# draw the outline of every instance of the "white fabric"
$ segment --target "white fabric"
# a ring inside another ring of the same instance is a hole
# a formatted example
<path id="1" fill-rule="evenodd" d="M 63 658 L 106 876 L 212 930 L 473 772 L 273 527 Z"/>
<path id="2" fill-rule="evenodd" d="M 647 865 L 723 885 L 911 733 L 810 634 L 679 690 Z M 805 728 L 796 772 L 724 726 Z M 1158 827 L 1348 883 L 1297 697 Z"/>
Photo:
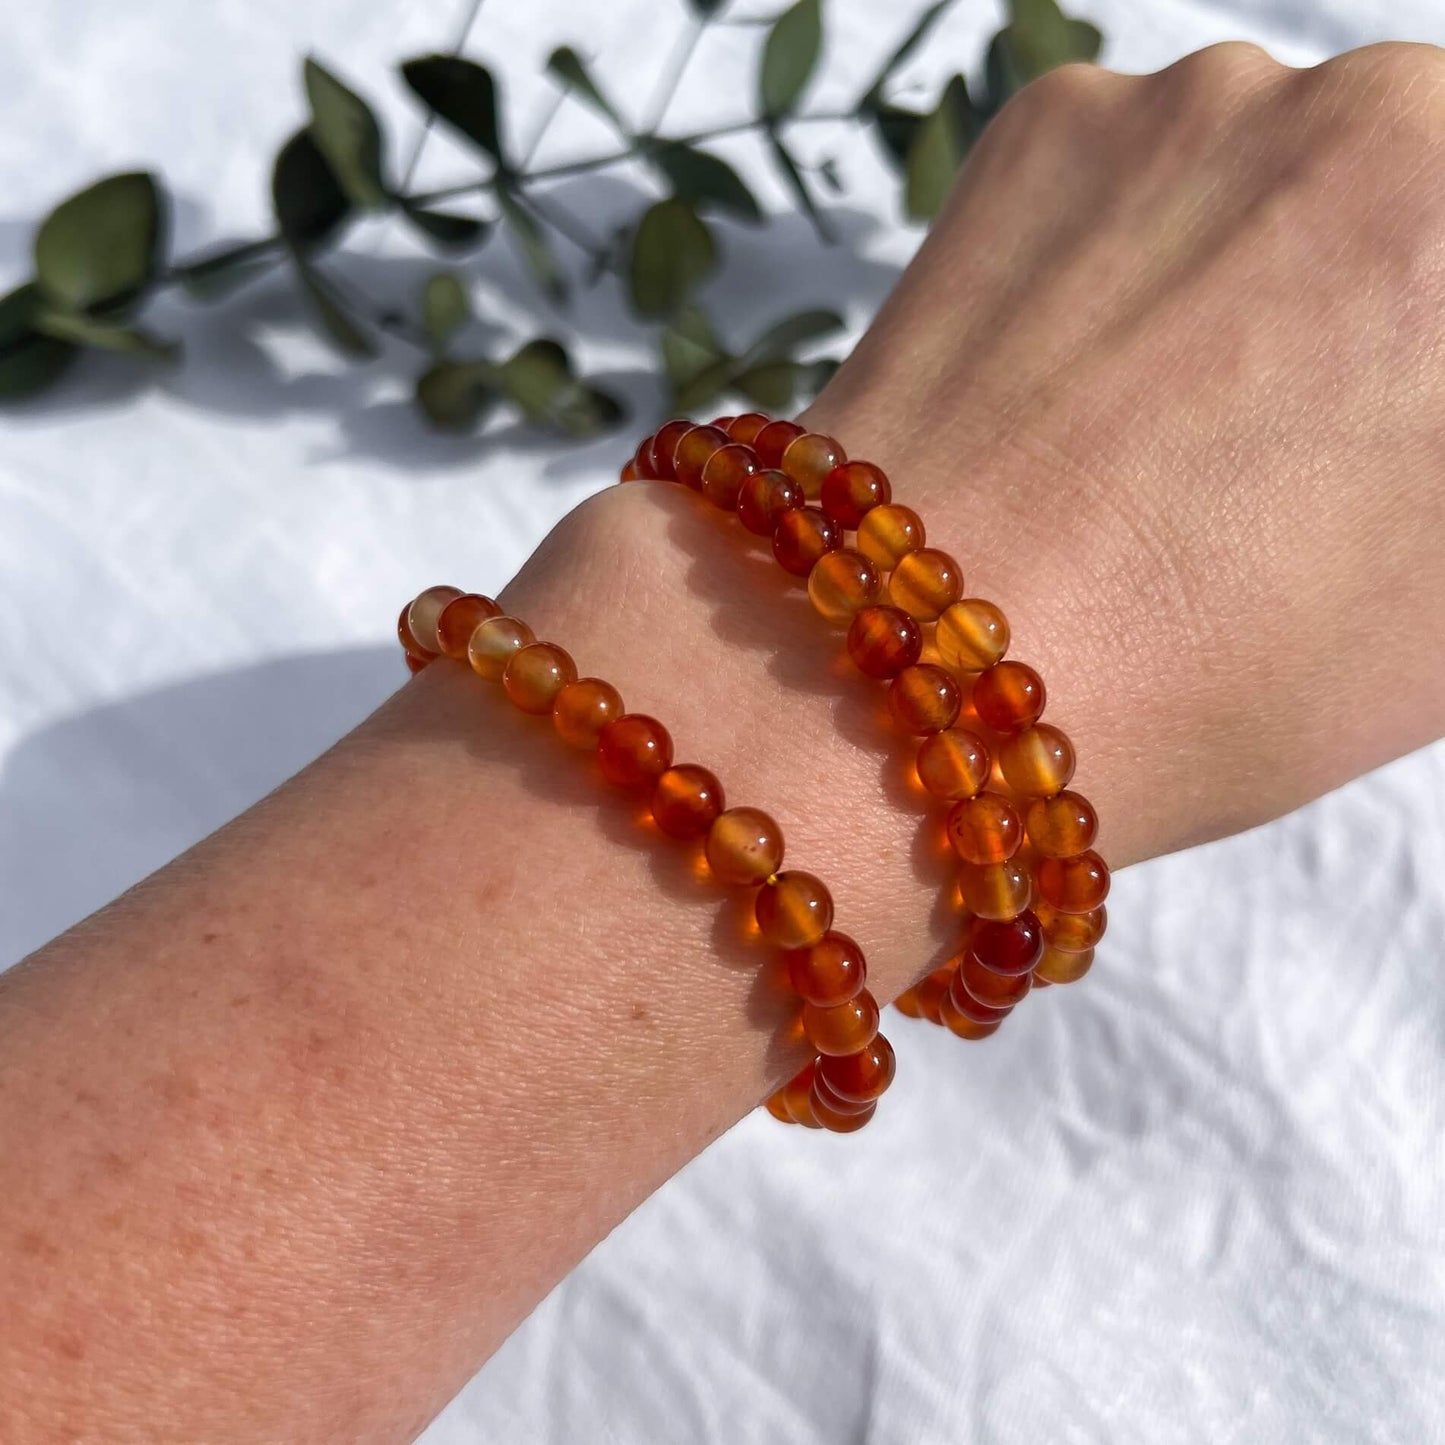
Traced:
<path id="1" fill-rule="evenodd" d="M 1445 1438 L 1445 1195 L 1438 1150 L 1445 1119 L 1445 754 L 1437 749 L 1394 765 L 1274 827 L 1121 877 L 1109 944 L 1086 986 L 1041 996 L 986 1048 L 965 1049 L 925 1025 L 895 1021 L 905 1063 L 884 1125 L 845 1142 L 745 1121 L 640 1210 L 556 1291 L 425 1435 L 429 1445 L 475 1442 L 1093 1442 L 1420 1442 Z M 414 359 L 401 349 L 354 373 L 308 338 L 277 289 L 265 284 L 212 311 L 167 302 L 155 325 L 185 333 L 187 364 L 171 376 L 117 361 L 88 364 L 49 400 L 0 417 L 0 965 L 14 960 L 205 834 L 320 750 L 400 680 L 391 632 L 397 600 L 442 577 L 498 587 L 562 512 L 614 474 L 617 440 L 577 449 L 439 438 L 423 430 L 403 400 Z M 465 5 L 378 0 L 50 1 L 9 7 L 0 57 L 0 282 L 23 274 L 31 217 L 95 173 L 154 162 L 176 187 L 182 242 L 245 234 L 266 224 L 265 154 L 298 117 L 297 57 L 313 48 L 376 97 L 408 142 L 416 130 L 390 63 L 453 41 Z M 1077 1 L 1105 27 L 1112 64 L 1146 70 L 1212 40 L 1248 34 L 1296 63 L 1373 39 L 1445 36 L 1443 0 Z M 547 102 L 540 61 L 557 41 L 579 42 L 635 110 L 683 21 L 669 0 L 487 0 L 470 46 L 502 69 L 511 119 L 526 136 Z M 917 238 L 897 227 L 868 142 L 815 128 L 807 152 L 840 155 L 857 255 L 786 245 L 787 267 L 755 265 L 719 297 L 744 334 L 789 304 L 846 303 L 860 326 Z M 818 104 L 844 99 L 920 5 L 831 0 L 833 44 Z M 683 124 L 736 114 L 758 32 L 727 30 L 685 87 L 675 112 Z M 581 299 L 574 325 L 587 366 L 613 370 L 645 416 L 658 404 L 607 291 Z M 913 67 L 924 88 L 979 50 L 993 7 L 961 5 Z M 357 269 L 385 292 L 408 297 L 427 268 L 404 237 L 382 230 L 359 241 Z M 569 108 L 550 133 L 544 156 L 572 156 L 607 142 L 590 117 Z M 512 259 L 491 257 L 518 316 L 536 303 Z M 463 155 L 434 137 L 422 173 L 466 175 Z M 728 241 L 758 262 L 778 241 L 749 234 Z"/>

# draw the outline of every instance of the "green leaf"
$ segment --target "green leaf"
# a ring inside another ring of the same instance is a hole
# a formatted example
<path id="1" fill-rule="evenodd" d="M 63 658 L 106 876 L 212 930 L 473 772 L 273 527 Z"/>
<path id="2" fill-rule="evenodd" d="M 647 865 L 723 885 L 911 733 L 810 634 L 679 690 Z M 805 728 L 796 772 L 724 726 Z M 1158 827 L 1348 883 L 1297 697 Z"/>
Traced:
<path id="1" fill-rule="evenodd" d="M 713 269 L 718 257 L 711 233 L 690 203 L 675 198 L 654 203 L 642 216 L 634 236 L 629 270 L 632 302 L 638 314 L 659 318 L 673 313 L 686 302 L 693 291 Z"/>
<path id="2" fill-rule="evenodd" d="M 282 236 L 291 250 L 304 254 L 310 253 L 331 238 L 351 212 L 351 203 L 308 129 L 302 128 L 281 147 L 273 167 L 272 188 L 273 207 Z"/>
<path id="3" fill-rule="evenodd" d="M 108 309 L 120 312 L 139 300 L 156 276 L 165 234 L 162 195 L 153 177 L 146 173 L 128 173 L 105 178 L 61 203 L 39 227 L 34 245 L 36 283 L 53 304 L 72 310 Z"/>
<path id="4" fill-rule="evenodd" d="M 744 366 L 751 366 L 787 357 L 796 348 L 841 330 L 845 324 L 843 317 L 834 311 L 826 309 L 809 309 L 786 318 L 771 326 L 760 335 L 747 350 L 742 359 Z"/>
<path id="5" fill-rule="evenodd" d="M 43 307 L 44 299 L 35 282 L 26 282 L 0 299 L 0 352 L 24 339 L 34 331 L 33 322 L 35 317 Z"/>
<path id="6" fill-rule="evenodd" d="M 987 114 L 995 113 L 1017 90 L 1047 71 L 1065 63 L 1096 60 L 1102 43 L 1101 31 L 1089 22 L 1064 15 L 1054 0 L 1010 0 L 1011 22 L 996 34 L 989 46 L 985 67 L 988 96 Z"/>
<path id="7" fill-rule="evenodd" d="M 27 282 L 0 300 L 0 401 L 20 399 L 37 394 L 57 380 L 79 354 L 77 347 L 36 332 L 31 324 L 41 308 L 44 299 L 35 283 Z"/>
<path id="8" fill-rule="evenodd" d="M 434 54 L 405 62 L 401 68 L 403 77 L 410 88 L 437 117 L 446 122 L 490 154 L 500 169 L 505 169 L 498 112 L 497 88 L 489 69 L 458 56 Z"/>
<path id="9" fill-rule="evenodd" d="M 701 207 L 711 205 L 749 222 L 756 223 L 762 220 L 762 212 L 753 194 L 730 164 L 720 158 L 680 141 L 665 141 L 652 147 L 646 152 L 671 186 L 675 197 Z"/>
<path id="10" fill-rule="evenodd" d="M 822 27 L 820 0 L 799 0 L 781 15 L 771 26 L 764 46 L 758 84 L 758 104 L 763 117 L 771 119 L 783 116 L 794 108 L 814 71 L 821 51 Z"/>
<path id="11" fill-rule="evenodd" d="M 402 207 L 408 219 L 429 238 L 446 247 L 459 249 L 479 244 L 486 237 L 491 223 L 482 219 L 434 210 L 403 202 Z"/>
<path id="12" fill-rule="evenodd" d="M 422 327 L 427 338 L 437 352 L 444 349 L 448 341 L 472 316 L 470 296 L 461 280 L 452 272 L 440 271 L 430 276 L 424 284 L 421 305 Z"/>
<path id="13" fill-rule="evenodd" d="M 425 415 L 439 429 L 451 431 L 472 430 L 497 403 L 501 395 L 498 370 L 489 360 L 444 360 L 436 363 L 419 377 L 415 389 L 416 401 Z"/>
<path id="14" fill-rule="evenodd" d="M 368 358 L 375 355 L 377 348 L 369 335 L 351 315 L 323 277 L 298 255 L 296 261 L 297 272 L 314 309 L 316 317 L 325 333 L 342 352 L 350 356 Z"/>
<path id="15" fill-rule="evenodd" d="M 922 114 L 883 104 L 875 108 L 871 113 L 880 140 L 894 166 L 901 170 L 904 166 L 915 137 L 925 118 Z"/>
<path id="16" fill-rule="evenodd" d="M 566 279 L 537 221 L 513 191 L 501 186 L 496 193 L 496 200 L 524 260 L 547 296 L 559 306 L 567 300 Z"/>
<path id="17" fill-rule="evenodd" d="M 769 129 L 767 136 L 770 149 L 785 181 L 793 191 L 820 239 L 831 244 L 834 239 L 832 230 L 819 210 L 797 162 L 776 131 Z"/>
<path id="18" fill-rule="evenodd" d="M 382 169 L 383 142 L 380 128 L 370 107 L 312 57 L 307 57 L 303 68 L 305 88 L 311 113 L 309 131 L 340 185 L 353 204 L 363 208 L 381 208 L 389 200 Z"/>
<path id="19" fill-rule="evenodd" d="M 662 330 L 660 344 L 664 370 L 676 393 L 707 371 L 731 360 L 716 336 L 706 316 L 697 306 L 683 306 Z M 725 365 L 722 379 L 726 381 L 727 369 Z"/>
<path id="20" fill-rule="evenodd" d="M 767 362 L 748 369 L 736 376 L 735 385 L 742 394 L 758 406 L 769 411 L 783 411 L 791 406 L 796 387 L 796 364 L 790 361 Z"/>
<path id="21" fill-rule="evenodd" d="M 547 61 L 547 70 L 570 92 L 591 106 L 616 126 L 624 135 L 628 134 L 628 126 L 597 86 L 578 53 L 571 46 L 563 46 L 554 50 Z"/>
<path id="22" fill-rule="evenodd" d="M 552 339 L 539 339 L 526 344 L 497 370 L 504 391 L 531 423 L 554 426 L 572 437 L 590 436 L 616 423 L 624 415 L 621 406 L 609 394 L 587 386 L 573 375 L 565 348 Z"/>
<path id="23" fill-rule="evenodd" d="M 144 331 L 94 319 L 74 312 L 42 310 L 35 317 L 34 324 L 37 331 L 56 340 L 78 346 L 140 356 L 155 360 L 173 360 L 179 353 L 179 345 L 158 338 Z"/>
<path id="24" fill-rule="evenodd" d="M 956 75 L 948 81 L 937 107 L 923 122 L 914 135 L 906 160 L 904 201 L 906 216 L 915 221 L 928 221 L 938 214 L 952 186 L 954 178 L 974 138 L 975 118 L 963 76 Z"/>
<path id="25" fill-rule="evenodd" d="M 941 14 L 952 4 L 954 0 L 936 0 L 922 14 L 914 26 L 884 63 L 859 102 L 859 108 L 877 110 L 882 104 L 882 93 L 887 82 L 893 75 L 909 58 L 926 37 Z"/>

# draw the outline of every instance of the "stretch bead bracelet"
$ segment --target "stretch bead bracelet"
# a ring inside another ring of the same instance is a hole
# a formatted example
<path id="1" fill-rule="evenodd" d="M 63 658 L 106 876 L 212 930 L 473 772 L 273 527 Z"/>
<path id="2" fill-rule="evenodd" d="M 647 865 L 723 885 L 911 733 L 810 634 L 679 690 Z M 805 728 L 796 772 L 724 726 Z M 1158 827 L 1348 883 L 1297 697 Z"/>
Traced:
<path id="1" fill-rule="evenodd" d="M 721 784 L 711 771 L 695 764 L 674 764 L 672 739 L 663 724 L 650 716 L 626 712 L 619 692 L 601 678 L 579 678 L 571 655 L 555 644 L 537 641 L 525 621 L 505 615 L 492 599 L 442 585 L 425 590 L 400 613 L 397 632 L 413 674 L 441 656 L 469 664 L 483 678 L 500 684 L 513 705 L 530 714 L 550 715 L 556 732 L 568 745 L 595 755 L 603 775 L 616 786 L 649 794 L 651 814 L 660 831 L 674 839 L 701 841 L 709 870 L 721 883 L 758 890 L 753 911 L 763 940 L 783 950 L 787 976 L 801 1003 L 800 1026 L 816 1053 L 804 1070 L 766 1102 L 769 1112 L 781 1121 L 848 1134 L 868 1124 L 894 1075 L 894 1051 L 878 1029 L 880 1008 L 866 987 L 866 960 L 856 941 L 832 929 L 834 905 L 827 887 L 811 873 L 781 869 L 784 846 L 781 830 L 768 814 L 750 807 L 726 808 Z"/>
<path id="2" fill-rule="evenodd" d="M 835 439 L 759 413 L 749 413 L 700 426 L 679 418 L 644 441 L 622 470 L 622 480 L 672 480 L 694 489 L 756 536 L 769 538 L 777 561 L 787 572 L 805 579 L 812 606 L 829 624 L 846 628 L 846 651 L 861 673 L 888 684 L 890 712 L 904 732 L 920 738 L 914 764 L 923 789 L 950 805 L 944 829 L 960 861 L 960 894 L 971 916 L 961 949 L 948 963 L 897 999 L 900 1011 L 938 1023 L 967 1040 L 987 1038 L 1033 987 L 1073 982 L 1087 973 L 1105 926 L 1109 871 L 1092 847 L 1098 820 L 1086 797 L 1067 789 L 1076 761 L 1067 735 L 1041 720 L 1047 693 L 1035 669 L 1006 657 L 1011 630 L 1000 608 L 982 598 L 964 597 L 961 567 L 949 554 L 927 546 L 924 524 L 915 511 L 893 502 L 889 477 L 873 463 L 849 460 Z"/>

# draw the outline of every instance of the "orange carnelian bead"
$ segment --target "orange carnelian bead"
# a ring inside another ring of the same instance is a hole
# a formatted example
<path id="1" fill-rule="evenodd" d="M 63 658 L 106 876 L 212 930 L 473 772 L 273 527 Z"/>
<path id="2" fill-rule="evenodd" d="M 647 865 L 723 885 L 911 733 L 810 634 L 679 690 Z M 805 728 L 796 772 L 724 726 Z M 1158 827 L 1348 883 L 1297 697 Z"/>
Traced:
<path id="1" fill-rule="evenodd" d="M 991 760 L 986 746 L 975 734 L 965 729 L 955 727 L 926 737 L 919 747 L 916 759 L 918 776 L 926 790 L 937 797 L 948 800 L 971 799 L 983 788 L 990 775 Z"/>
<path id="2" fill-rule="evenodd" d="M 1050 797 L 1065 788 L 1074 773 L 1075 756 L 1072 744 L 1063 732 L 1049 724 L 1041 723 L 1005 738 L 999 749 L 998 758 L 1003 776 L 1011 788 L 1025 797 Z"/>
<path id="3" fill-rule="evenodd" d="M 923 546 L 926 534 L 922 520 L 911 508 L 897 504 L 885 504 L 869 510 L 857 527 L 857 544 L 859 549 L 885 571 L 891 571 L 904 556 Z"/>
<path id="4" fill-rule="evenodd" d="M 769 878 L 763 883 L 755 903 L 755 916 L 764 939 L 775 946 L 790 950 L 808 948 L 822 940 L 832 924 L 834 905 L 828 889 L 816 876 L 801 870 L 788 870 Z"/>
<path id="5" fill-rule="evenodd" d="M 820 433 L 806 432 L 796 438 L 785 448 L 778 466 L 801 484 L 810 500 L 820 496 L 824 480 L 832 470 L 846 461 L 846 456 L 841 446 L 835 439 Z"/>
<path id="6" fill-rule="evenodd" d="M 834 1096 L 848 1103 L 863 1103 L 875 1100 L 883 1094 L 892 1083 L 896 1068 L 894 1051 L 886 1038 L 880 1034 L 864 1049 L 845 1055 L 825 1055 L 818 1063 L 817 1073 L 826 1083 Z"/>
<path id="7" fill-rule="evenodd" d="M 765 1103 L 766 1109 L 773 1118 L 785 1124 L 794 1124 L 795 1121 L 787 1109 L 783 1091 L 779 1091 L 768 1097 Z"/>
<path id="8" fill-rule="evenodd" d="M 751 412 L 734 417 L 725 428 L 731 440 L 751 446 L 761 430 L 770 424 L 771 419 L 763 413 Z"/>
<path id="9" fill-rule="evenodd" d="M 910 988 L 897 996 L 893 1002 L 895 1008 L 906 1017 L 915 1018 L 923 1018 L 924 1014 L 918 998 L 917 988 Z"/>
<path id="10" fill-rule="evenodd" d="M 562 688 L 577 678 L 575 662 L 566 650 L 552 643 L 536 642 L 520 649 L 509 660 L 503 672 L 503 686 L 509 698 L 520 710 L 533 714 L 548 714 L 552 712 L 556 699 Z"/>
<path id="11" fill-rule="evenodd" d="M 632 459 L 639 478 L 652 480 L 657 478 L 653 450 L 654 438 L 650 435 L 640 443 Z"/>
<path id="12" fill-rule="evenodd" d="M 1038 916 L 1030 910 L 1025 910 L 1014 918 L 1006 920 L 975 919 L 970 929 L 968 950 L 971 956 L 992 972 L 1007 975 L 1016 975 L 1032 972 L 1044 948 L 1044 932 Z"/>
<path id="13" fill-rule="evenodd" d="M 824 513 L 813 505 L 785 512 L 773 533 L 772 544 L 775 557 L 785 570 L 797 576 L 806 577 L 823 555 L 841 546 L 842 530 Z"/>
<path id="14" fill-rule="evenodd" d="M 441 611 L 436 626 L 437 640 L 442 652 L 456 660 L 465 660 L 472 631 L 484 620 L 500 615 L 501 610 L 497 603 L 490 598 L 476 594 L 465 594 L 450 601 Z"/>
<path id="15" fill-rule="evenodd" d="M 757 458 L 750 448 L 736 443 L 729 443 L 718 448 L 708 457 L 701 474 L 701 490 L 707 499 L 722 510 L 736 510 L 741 487 L 746 479 L 760 469 Z"/>
<path id="16" fill-rule="evenodd" d="M 859 552 L 845 548 L 825 554 L 816 562 L 808 576 L 808 595 L 815 609 L 826 621 L 845 627 L 860 610 L 872 604 L 881 590 L 882 580 L 873 563 Z"/>
<path id="17" fill-rule="evenodd" d="M 980 1003 L 971 997 L 956 971 L 952 975 L 947 992 L 953 1007 L 971 1021 L 978 1024 L 995 1024 L 1000 1022 L 1012 1012 L 1013 1005 L 996 1008 Z"/>
<path id="18" fill-rule="evenodd" d="M 641 476 L 633 459 L 629 458 L 623 465 L 619 474 L 619 481 L 625 483 L 640 480 Z"/>
<path id="19" fill-rule="evenodd" d="M 1047 857 L 1065 857 L 1084 852 L 1092 845 L 1097 831 L 1097 814 L 1087 799 L 1077 792 L 1063 791 L 1052 797 L 1036 799 L 1028 805 L 1024 819 L 1025 828 L 1031 842 L 1038 853 Z"/>
<path id="20" fill-rule="evenodd" d="M 602 679 L 587 677 L 568 682 L 558 693 L 552 709 L 554 726 L 559 736 L 571 746 L 584 750 L 591 750 L 597 747 L 602 728 L 624 715 L 625 709 L 622 698 L 616 689 Z"/>
<path id="21" fill-rule="evenodd" d="M 814 1075 L 811 1100 L 815 1113 L 822 1117 L 819 1110 L 836 1115 L 849 1116 L 870 1112 L 876 1100 L 858 1101 L 845 1099 L 835 1092 L 822 1073 L 821 1059 L 829 1056 L 821 1056 Z"/>
<path id="22" fill-rule="evenodd" d="M 414 675 L 424 669 L 434 657 L 426 657 L 407 651 L 404 655 L 409 674 Z"/>
<path id="23" fill-rule="evenodd" d="M 794 991 L 805 1001 L 824 1007 L 837 1006 L 856 996 L 866 982 L 866 965 L 862 951 L 852 939 L 841 933 L 828 931 L 814 945 L 789 952 L 787 960 L 789 979 Z"/>
<path id="24" fill-rule="evenodd" d="M 810 1100 L 810 1107 L 819 1124 L 827 1131 L 837 1133 L 854 1133 L 868 1124 L 876 1111 L 876 1103 L 870 1103 L 860 1108 L 846 1112 L 830 1103 L 826 1096 L 820 1098 L 820 1085 L 815 1075 Z"/>
<path id="25" fill-rule="evenodd" d="M 891 499 L 891 483 L 881 469 L 869 462 L 849 461 L 834 467 L 823 480 L 819 505 L 846 530 L 856 530 L 866 514 L 874 508 L 888 503 Z"/>
<path id="26" fill-rule="evenodd" d="M 500 681 L 513 655 L 521 649 L 534 643 L 535 637 L 530 627 L 519 619 L 499 615 L 479 623 L 472 633 L 468 643 L 468 660 L 473 670 L 488 680 Z"/>
<path id="27" fill-rule="evenodd" d="M 964 903 L 978 917 L 988 919 L 1011 919 L 1028 908 L 1033 899 L 1033 878 L 1026 867 L 1015 858 L 1000 863 L 981 865 L 963 864 L 960 870 L 960 889 Z"/>
<path id="28" fill-rule="evenodd" d="M 953 972 L 952 966 L 945 966 L 930 974 L 916 986 L 914 990 L 922 1017 L 936 1024 L 941 1023 L 939 1012 L 940 1001 L 948 991 Z"/>
<path id="29" fill-rule="evenodd" d="M 731 415 L 717 416 L 711 421 L 710 425 L 726 432 L 730 426 L 737 418 Z"/>
<path id="30" fill-rule="evenodd" d="M 679 439 L 674 452 L 674 478 L 680 483 L 695 490 L 700 488 L 703 469 L 714 453 L 730 443 L 726 432 L 710 426 L 694 426 Z"/>
<path id="31" fill-rule="evenodd" d="M 958 715 L 961 705 L 961 691 L 955 679 L 943 669 L 932 664 L 920 663 L 907 667 L 894 678 L 889 690 L 889 707 L 896 721 L 910 733 L 923 734 L 940 732 L 952 726 Z"/>
<path id="32" fill-rule="evenodd" d="M 1035 969 L 1035 979 L 1051 984 L 1067 984 L 1082 978 L 1093 965 L 1095 954 L 1093 948 L 1075 952 L 1061 950 L 1047 945 Z"/>
<path id="33" fill-rule="evenodd" d="M 672 764 L 673 744 L 667 729 L 656 719 L 644 714 L 625 714 L 602 727 L 598 741 L 598 760 L 604 776 L 617 785 L 627 787 L 651 786 Z"/>
<path id="34" fill-rule="evenodd" d="M 992 1021 L 981 1023 L 970 1017 L 959 1008 L 954 993 L 945 993 L 940 1000 L 939 1009 L 940 1021 L 952 1034 L 969 1041 L 978 1041 L 988 1037 L 997 1031 L 1002 1020 L 1002 1015 L 996 1015 Z"/>
<path id="35" fill-rule="evenodd" d="M 463 595 L 461 589 L 443 585 L 428 588 L 413 600 L 406 613 L 406 624 L 415 645 L 412 649 L 420 654 L 438 654 L 441 650 L 437 635 L 437 626 L 442 610 L 453 600 Z"/>
<path id="36" fill-rule="evenodd" d="M 853 618 L 847 637 L 847 650 L 855 665 L 867 676 L 879 679 L 890 679 L 919 660 L 922 647 L 922 631 L 916 620 L 900 609 L 885 605 L 864 607 Z"/>
<path id="37" fill-rule="evenodd" d="M 763 466 L 769 468 L 780 468 L 783 455 L 793 440 L 804 434 L 804 429 L 792 422 L 780 420 L 768 422 L 756 432 L 750 443 L 758 455 Z M 734 440 L 743 440 L 739 436 Z"/>
<path id="38" fill-rule="evenodd" d="M 1059 952 L 1083 952 L 1095 946 L 1104 935 L 1107 925 L 1107 911 L 1102 905 L 1085 913 L 1064 913 L 1041 901 L 1037 910 L 1043 931 L 1045 943 Z"/>
<path id="39" fill-rule="evenodd" d="M 746 885 L 760 883 L 779 870 L 783 856 L 783 838 L 777 823 L 766 813 L 752 807 L 735 807 L 722 812 L 713 822 L 708 832 L 705 848 L 707 860 L 714 876 L 723 883 Z"/>
<path id="40" fill-rule="evenodd" d="M 408 622 L 411 603 L 407 603 L 402 609 L 397 622 L 397 636 L 407 656 L 418 658 L 424 661 L 429 659 L 436 654 L 423 648 L 412 635 Z"/>
<path id="41" fill-rule="evenodd" d="M 675 838 L 689 839 L 703 836 L 723 810 L 725 803 L 721 784 L 711 771 L 698 765 L 686 764 L 670 767 L 657 778 L 651 802 L 651 809 L 654 820 L 662 831 Z"/>
<path id="42" fill-rule="evenodd" d="M 846 1003 L 830 1007 L 821 1007 L 805 1002 L 802 1009 L 802 1023 L 808 1039 L 819 1053 L 841 1055 L 855 1053 L 866 1047 L 877 1035 L 879 1023 L 879 1009 L 871 993 L 865 988 Z"/>
<path id="43" fill-rule="evenodd" d="M 1016 854 L 1022 840 L 1022 824 L 1017 811 L 1007 799 L 998 793 L 984 792 L 956 802 L 948 815 L 946 825 L 949 841 L 963 862 L 980 865 L 1002 863 Z"/>
<path id="44" fill-rule="evenodd" d="M 821 1128 L 819 1121 L 814 1117 L 810 1101 L 811 1089 L 816 1070 L 816 1061 L 810 1063 L 780 1091 L 785 1109 L 794 1123 L 813 1128 Z"/>
<path id="45" fill-rule="evenodd" d="M 1030 972 L 1014 975 L 1005 975 L 986 968 L 970 951 L 961 960 L 953 985 L 955 993 L 961 988 L 978 1004 L 995 1009 L 1007 1009 L 1017 1005 L 1028 993 L 1032 981 Z"/>
<path id="46" fill-rule="evenodd" d="M 1040 861 L 1037 872 L 1040 893 L 1045 902 L 1061 913 L 1090 913 L 1103 903 L 1109 891 L 1110 875 L 1104 860 L 1095 852 L 1091 850 L 1071 858 L 1046 858 Z"/>
<path id="47" fill-rule="evenodd" d="M 934 548 L 918 548 L 900 558 L 891 573 L 888 586 L 890 600 L 922 621 L 933 620 L 958 599 L 962 588 L 962 573 L 956 561 L 948 554 Z"/>
<path id="48" fill-rule="evenodd" d="M 962 672 L 977 672 L 991 667 L 1005 656 L 1010 640 L 1009 624 L 1000 609 L 990 602 L 976 598 L 965 598 L 946 608 L 937 621 L 936 641 L 940 654 L 948 665 Z"/>
<path id="49" fill-rule="evenodd" d="M 737 509 L 739 519 L 747 530 L 757 535 L 771 537 L 784 513 L 804 507 L 806 500 L 801 485 L 781 471 L 772 469 L 756 471 L 743 480 L 738 496 Z"/>
<path id="50" fill-rule="evenodd" d="M 674 460 L 676 447 L 683 437 L 696 425 L 687 419 L 675 419 L 668 422 L 655 434 L 652 444 L 652 472 L 657 479 L 676 480 L 675 464 Z"/>
<path id="51" fill-rule="evenodd" d="M 1020 731 L 1036 722 L 1043 711 L 1046 699 L 1044 683 L 1038 672 L 1027 664 L 1006 659 L 983 671 L 974 682 L 973 705 L 981 720 L 994 731 L 1008 733 Z"/>

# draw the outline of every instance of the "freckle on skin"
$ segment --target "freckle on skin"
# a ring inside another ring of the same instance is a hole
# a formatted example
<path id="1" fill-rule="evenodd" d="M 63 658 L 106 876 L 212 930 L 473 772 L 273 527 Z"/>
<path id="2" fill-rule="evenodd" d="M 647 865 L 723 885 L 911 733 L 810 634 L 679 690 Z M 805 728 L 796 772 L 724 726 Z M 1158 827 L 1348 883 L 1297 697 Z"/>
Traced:
<path id="1" fill-rule="evenodd" d="M 19 1251 L 26 1256 L 49 1259 L 54 1259 L 58 1254 L 58 1249 L 41 1230 L 31 1229 L 20 1232 L 18 1239 Z"/>
<path id="2" fill-rule="evenodd" d="M 252 995 L 248 993 L 237 995 L 231 998 L 229 1002 L 231 1008 L 237 1008 L 245 1006 L 251 1002 Z"/>
<path id="3" fill-rule="evenodd" d="M 649 1019 L 649 1013 L 646 1007 L 641 1003 L 634 1003 L 631 1010 L 631 1016 L 634 1021 L 645 1021 Z"/>
<path id="4" fill-rule="evenodd" d="M 202 943 L 208 945 L 217 941 L 221 935 L 215 931 L 207 931 L 202 933 Z"/>
<path id="5" fill-rule="evenodd" d="M 46 1345 L 64 1358 L 74 1361 L 81 1361 L 85 1356 L 85 1346 L 80 1337 L 72 1333 L 51 1333 L 46 1336 Z"/>
<path id="6" fill-rule="evenodd" d="M 129 1172 L 131 1167 L 130 1161 L 118 1151 L 108 1150 L 101 1157 L 101 1165 L 105 1172 L 113 1177 L 123 1175 Z"/>

